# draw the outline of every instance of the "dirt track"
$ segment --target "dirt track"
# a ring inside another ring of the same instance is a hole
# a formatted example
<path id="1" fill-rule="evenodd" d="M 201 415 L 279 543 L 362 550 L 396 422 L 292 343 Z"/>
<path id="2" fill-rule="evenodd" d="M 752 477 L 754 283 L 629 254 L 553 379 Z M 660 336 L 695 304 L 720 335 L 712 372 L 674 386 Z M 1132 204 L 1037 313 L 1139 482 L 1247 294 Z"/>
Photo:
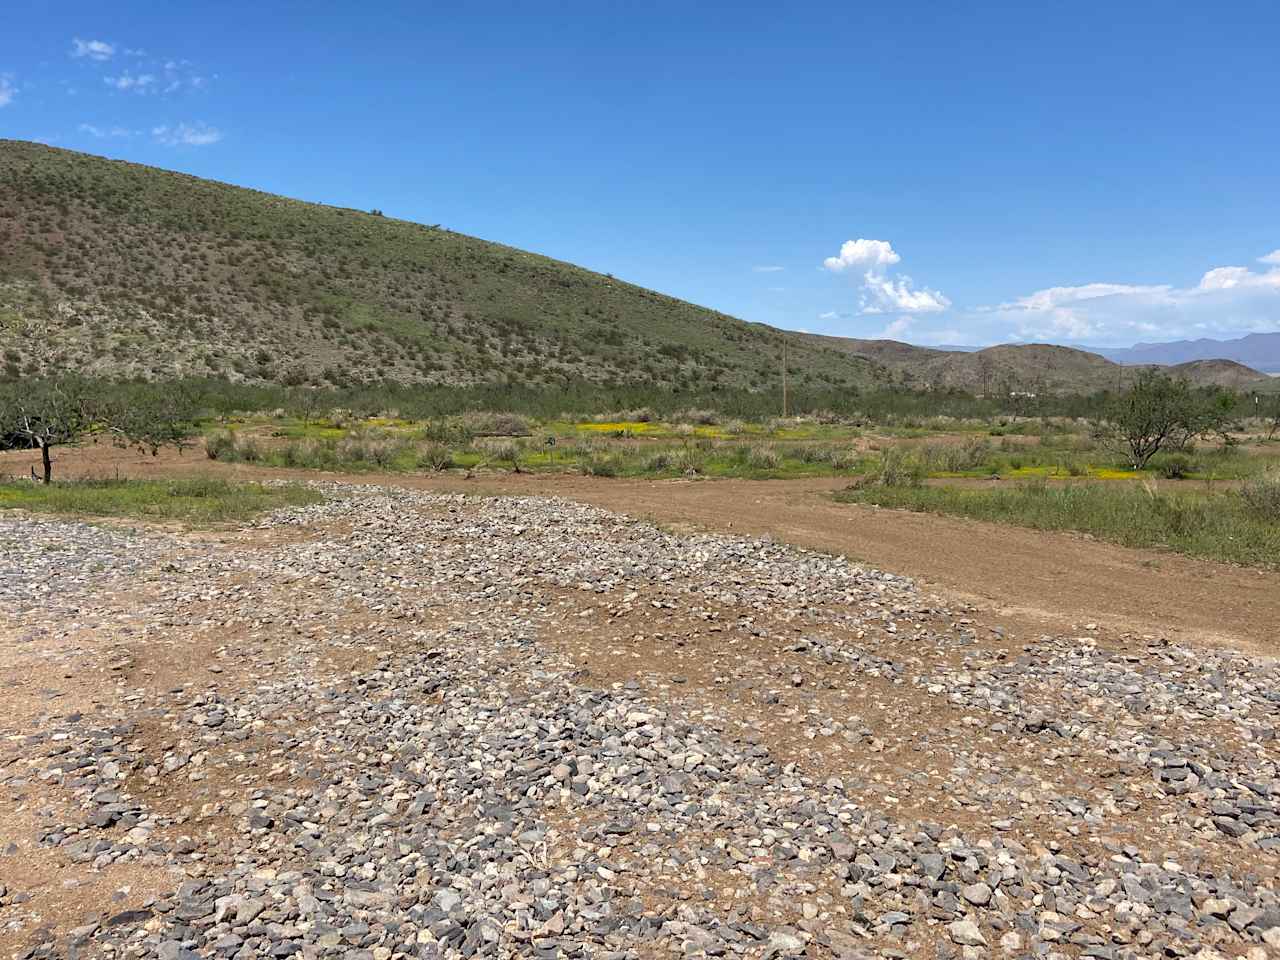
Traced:
<path id="1" fill-rule="evenodd" d="M 1280 629 L 1280 574 L 1185 558 L 1161 552 L 1123 548 L 1082 537 L 833 502 L 830 495 L 845 483 L 835 478 L 786 481 L 672 481 L 604 479 L 562 475 L 491 475 L 468 480 L 459 475 L 323 474 L 210 462 L 197 451 L 150 458 L 104 446 L 64 451 L 59 466 L 63 476 L 154 476 L 212 472 L 244 478 L 282 477 L 339 479 L 345 482 L 390 484 L 425 490 L 559 495 L 665 524 L 772 537 L 780 541 L 836 553 L 920 580 L 926 586 L 989 611 L 1019 631 L 1078 632 L 1092 622 L 1109 633 L 1165 636 L 1179 641 L 1237 645 L 1262 653 L 1274 653 Z M 0 454 L 0 473 L 25 474 L 32 455 Z"/>

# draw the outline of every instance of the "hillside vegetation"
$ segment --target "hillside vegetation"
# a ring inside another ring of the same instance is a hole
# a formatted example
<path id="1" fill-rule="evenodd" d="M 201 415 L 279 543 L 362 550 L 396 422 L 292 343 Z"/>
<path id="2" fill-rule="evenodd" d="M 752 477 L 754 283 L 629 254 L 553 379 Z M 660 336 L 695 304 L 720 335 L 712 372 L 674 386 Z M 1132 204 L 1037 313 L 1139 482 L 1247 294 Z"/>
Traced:
<path id="1" fill-rule="evenodd" d="M 1045 344 L 1005 345 L 974 352 L 929 349 L 901 343 L 789 333 L 744 321 L 563 262 L 431 226 L 291 199 L 138 165 L 23 142 L 0 140 L 0 335 L 0 379 L 31 379 L 71 370 L 98 378 L 216 378 L 245 383 L 346 387 L 387 383 L 447 386 L 505 385 L 556 390 L 582 384 L 659 391 L 779 391 L 783 338 L 787 340 L 791 383 L 800 392 L 849 392 L 886 387 L 963 391 L 984 396 L 1087 394 L 1121 385 L 1135 374 L 1095 353 Z M 1280 383 L 1230 361 L 1198 361 L 1174 369 L 1195 384 L 1272 390 Z"/>
<path id="2" fill-rule="evenodd" d="M 1086 394 L 1101 390 L 1117 390 L 1132 382 L 1141 370 L 1155 368 L 1156 364 L 1123 366 L 1096 353 L 1052 344 L 1006 344 L 973 351 L 946 350 L 915 346 L 896 341 L 827 337 L 812 337 L 819 344 L 874 361 L 896 383 L 916 389 L 957 389 L 981 394 L 1007 396 L 1011 393 L 1073 393 Z M 1217 386 L 1238 390 L 1276 391 L 1279 381 L 1232 360 L 1199 360 L 1165 368 L 1170 374 L 1200 386 Z"/>
<path id="3" fill-rule="evenodd" d="M 58 367 L 97 376 L 222 376 L 250 381 L 341 385 L 381 380 L 436 384 L 600 382 L 681 388 L 760 387 L 780 379 L 781 331 L 743 321 L 552 259 L 448 231 L 368 213 L 293 200 L 161 170 L 22 142 L 0 141 L 0 313 L 44 327 L 44 337 L 10 338 L 3 360 L 8 377 L 33 377 Z M 877 381 L 876 365 L 794 336 L 790 351 L 794 378 L 817 387 L 864 387 Z"/>

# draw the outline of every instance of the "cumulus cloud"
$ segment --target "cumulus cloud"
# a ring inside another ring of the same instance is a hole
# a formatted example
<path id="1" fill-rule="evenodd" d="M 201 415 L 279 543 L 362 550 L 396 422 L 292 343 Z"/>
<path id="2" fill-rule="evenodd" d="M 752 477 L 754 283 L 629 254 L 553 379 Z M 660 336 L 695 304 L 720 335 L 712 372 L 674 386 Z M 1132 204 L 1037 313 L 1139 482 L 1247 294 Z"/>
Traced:
<path id="1" fill-rule="evenodd" d="M 152 135 L 157 142 L 169 146 L 204 146 L 219 142 L 224 135 L 218 129 L 202 123 L 191 124 L 185 122 L 172 126 L 165 125 L 152 128 Z"/>
<path id="2" fill-rule="evenodd" d="M 860 238 L 856 240 L 848 240 L 843 243 L 837 256 L 825 258 L 823 265 L 827 269 L 834 272 L 843 272 L 852 268 L 858 268 L 873 271 L 881 271 L 900 262 L 901 258 L 888 241 Z"/>
<path id="3" fill-rule="evenodd" d="M 1101 283 L 1047 288 L 990 309 L 996 320 L 1007 324 L 1019 339 L 1064 339 L 1111 344 L 1136 338 L 1173 338 L 1277 329 L 1280 320 L 1280 251 L 1258 258 L 1271 269 L 1257 271 L 1240 265 L 1210 268 L 1193 287 Z"/>
<path id="4" fill-rule="evenodd" d="M 903 276 L 894 279 L 869 273 L 864 277 L 863 296 L 861 304 L 863 314 L 877 314 L 890 312 L 919 313 L 940 312 L 951 306 L 951 301 L 938 291 L 927 289 L 913 289 L 911 277 Z"/>
<path id="5" fill-rule="evenodd" d="M 13 101 L 17 94 L 17 90 L 10 75 L 0 75 L 0 108 L 7 106 Z"/>
<path id="6" fill-rule="evenodd" d="M 911 278 L 905 275 L 889 276 L 890 268 L 901 262 L 901 257 L 888 241 L 861 238 L 843 242 L 837 256 L 825 258 L 823 268 L 836 273 L 843 273 L 855 268 L 864 271 L 860 294 L 860 312 L 864 314 L 899 313 L 907 314 L 937 312 L 947 309 L 951 304 L 950 300 L 938 291 L 925 288 L 915 289 Z"/>
<path id="7" fill-rule="evenodd" d="M 105 61 L 111 59 L 117 50 L 113 44 L 100 40 L 90 40 L 86 41 L 77 37 L 73 38 L 71 56 L 75 58 L 86 58 L 97 61 Z"/>

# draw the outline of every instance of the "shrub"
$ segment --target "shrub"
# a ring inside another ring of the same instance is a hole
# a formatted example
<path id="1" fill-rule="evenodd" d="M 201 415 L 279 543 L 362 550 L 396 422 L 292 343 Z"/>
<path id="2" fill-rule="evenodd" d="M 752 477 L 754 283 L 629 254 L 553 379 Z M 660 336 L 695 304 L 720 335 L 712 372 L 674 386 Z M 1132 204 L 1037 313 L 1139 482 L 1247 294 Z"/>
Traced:
<path id="1" fill-rule="evenodd" d="M 416 462 L 418 467 L 438 472 L 444 471 L 454 465 L 452 452 L 448 445 L 441 443 L 428 443 L 419 449 Z"/>
<path id="2" fill-rule="evenodd" d="M 675 459 L 670 451 L 662 450 L 649 455 L 644 462 L 644 468 L 646 472 L 659 473 L 664 472 L 673 468 Z"/>
<path id="3" fill-rule="evenodd" d="M 883 451 L 874 469 L 855 484 L 856 487 L 873 486 L 900 488 L 920 487 L 926 470 L 920 459 L 900 446 L 892 446 Z"/>
<path id="4" fill-rule="evenodd" d="M 473 411 L 462 415 L 459 419 L 462 428 L 474 436 L 528 436 L 531 432 L 530 421 L 517 413 Z"/>
<path id="5" fill-rule="evenodd" d="M 597 477 L 616 477 L 620 471 L 620 465 L 617 457 L 609 454 L 592 453 L 581 461 L 581 467 L 584 474 Z"/>
<path id="6" fill-rule="evenodd" d="M 225 460 L 234 459 L 230 454 L 234 452 L 235 440 L 234 435 L 227 431 L 219 431 L 208 436 L 206 440 L 206 456 L 212 460 Z"/>
<path id="7" fill-rule="evenodd" d="M 855 470 L 861 460 L 859 453 L 853 449 L 833 448 L 828 451 L 829 455 L 827 461 L 834 470 L 845 472 Z"/>
<path id="8" fill-rule="evenodd" d="M 209 459 L 233 462 L 244 462 L 253 463 L 262 460 L 262 452 L 254 438 L 241 436 L 229 431 L 220 431 L 210 436 L 206 442 L 206 453 Z"/>
<path id="9" fill-rule="evenodd" d="M 1270 474 L 1263 477 L 1256 478 L 1242 485 L 1239 491 L 1239 496 L 1248 510 L 1260 519 L 1280 523 L 1280 474 Z"/>
<path id="10" fill-rule="evenodd" d="M 1159 473 L 1164 479 L 1177 480 L 1185 479 L 1190 474 L 1192 466 L 1190 457 L 1185 454 L 1180 453 L 1167 456 L 1159 466 Z"/>
<path id="11" fill-rule="evenodd" d="M 716 410 L 691 408 L 680 412 L 673 417 L 674 422 L 701 425 L 714 425 L 719 422 L 719 415 Z"/>
<path id="12" fill-rule="evenodd" d="M 701 451 L 695 448 L 686 447 L 676 452 L 673 456 L 671 464 L 672 468 L 683 474 L 695 474 L 703 472 L 705 467 L 705 460 Z"/>
<path id="13" fill-rule="evenodd" d="M 749 467 L 756 469 L 776 469 L 781 463 L 782 458 L 777 449 L 771 445 L 750 446 L 746 452 L 746 462 Z"/>
<path id="14" fill-rule="evenodd" d="M 515 472 L 520 472 L 519 460 L 520 448 L 515 441 L 504 439 L 495 439 L 478 442 L 475 448 L 480 451 L 486 462 L 508 463 Z"/>

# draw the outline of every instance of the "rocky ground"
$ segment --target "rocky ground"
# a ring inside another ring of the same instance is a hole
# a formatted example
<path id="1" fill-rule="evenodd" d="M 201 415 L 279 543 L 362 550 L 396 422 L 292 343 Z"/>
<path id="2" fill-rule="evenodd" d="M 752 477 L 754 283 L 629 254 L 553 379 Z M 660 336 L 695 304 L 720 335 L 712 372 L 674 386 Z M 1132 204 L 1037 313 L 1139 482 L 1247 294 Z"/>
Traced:
<path id="1" fill-rule="evenodd" d="M 579 504 L 544 498 L 480 498 L 336 486 L 322 505 L 279 513 L 241 532 L 195 535 L 10 516 L 0 519 L 0 649 L 0 955 L 20 957 L 526 957 L 1261 957 L 1280 956 L 1279 671 L 1274 661 L 1104 631 L 1083 619 L 1077 636 L 1018 636 L 899 577 L 767 541 L 669 531 Z"/>

